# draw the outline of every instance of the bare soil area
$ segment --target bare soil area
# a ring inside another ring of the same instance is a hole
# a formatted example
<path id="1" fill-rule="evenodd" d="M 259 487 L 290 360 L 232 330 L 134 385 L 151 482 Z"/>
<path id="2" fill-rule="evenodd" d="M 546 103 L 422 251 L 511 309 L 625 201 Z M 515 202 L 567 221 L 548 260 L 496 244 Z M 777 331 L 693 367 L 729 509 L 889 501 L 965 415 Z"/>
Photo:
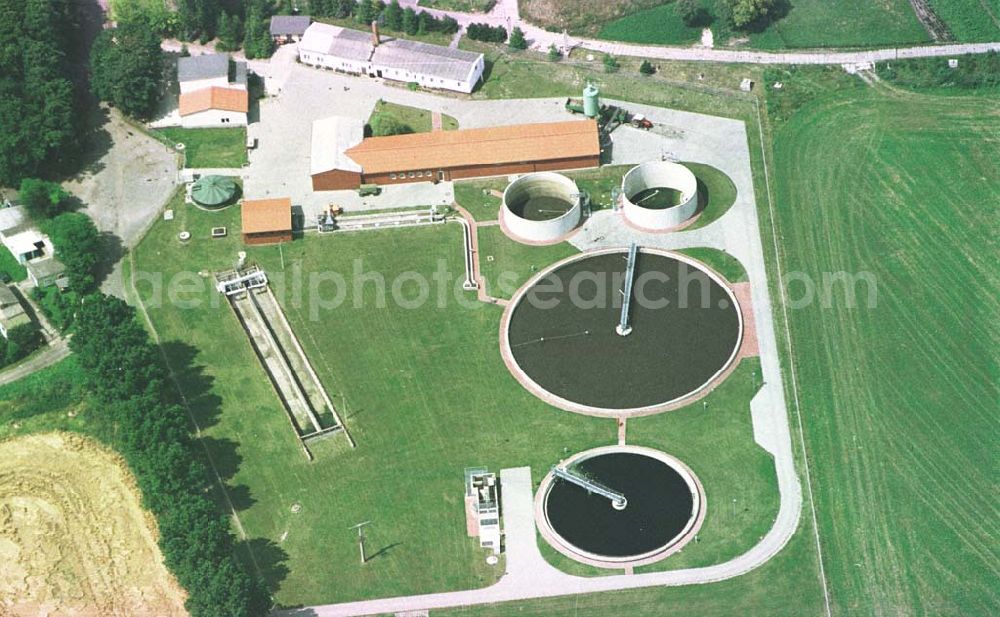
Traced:
<path id="1" fill-rule="evenodd" d="M 76 435 L 54 433 L 22 437 L 0 442 L 0 615 L 97 616 L 127 616 L 136 615 L 169 617 L 187 615 L 183 607 L 184 594 L 165 567 L 156 541 L 154 524 L 149 514 L 142 509 L 135 483 L 119 458 L 94 442 Z"/>

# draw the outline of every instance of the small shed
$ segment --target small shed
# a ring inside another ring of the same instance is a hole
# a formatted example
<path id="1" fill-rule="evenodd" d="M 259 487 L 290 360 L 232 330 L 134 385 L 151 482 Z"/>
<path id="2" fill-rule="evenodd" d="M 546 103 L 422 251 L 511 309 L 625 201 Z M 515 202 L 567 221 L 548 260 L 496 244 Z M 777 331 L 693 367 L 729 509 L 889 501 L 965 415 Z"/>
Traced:
<path id="1" fill-rule="evenodd" d="M 276 199 L 244 200 L 241 207 L 243 242 L 248 245 L 271 244 L 292 241 L 292 204 L 290 198 L 278 198 Z"/>
<path id="2" fill-rule="evenodd" d="M 61 288 L 65 286 L 66 282 L 65 267 L 55 256 L 42 259 L 34 260 L 29 262 L 25 265 L 29 280 L 38 288 L 43 288 L 56 285 Z"/>

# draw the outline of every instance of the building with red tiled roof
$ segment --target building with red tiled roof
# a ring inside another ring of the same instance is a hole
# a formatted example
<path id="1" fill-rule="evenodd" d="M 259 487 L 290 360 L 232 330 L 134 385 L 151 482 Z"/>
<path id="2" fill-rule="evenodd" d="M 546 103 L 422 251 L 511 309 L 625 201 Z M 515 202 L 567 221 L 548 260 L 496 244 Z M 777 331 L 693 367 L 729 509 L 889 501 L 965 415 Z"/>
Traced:
<path id="1" fill-rule="evenodd" d="M 362 139 L 347 118 L 314 122 L 311 172 L 314 191 L 358 188 L 362 184 L 388 184 L 408 182 L 436 181 L 598 167 L 601 153 L 597 123 L 593 120 L 555 122 L 400 135 Z"/>
<path id="2" fill-rule="evenodd" d="M 245 62 L 232 60 L 227 54 L 206 54 L 198 56 L 185 57 L 178 60 L 178 80 L 180 89 L 179 110 L 181 125 L 186 128 L 236 126 L 246 126 L 249 101 L 247 86 L 247 67 Z"/>
<path id="3" fill-rule="evenodd" d="M 292 228 L 292 204 L 290 198 L 278 198 L 274 199 L 244 200 L 241 205 L 242 235 L 244 243 L 249 245 L 270 244 L 291 241 L 293 237 Z"/>

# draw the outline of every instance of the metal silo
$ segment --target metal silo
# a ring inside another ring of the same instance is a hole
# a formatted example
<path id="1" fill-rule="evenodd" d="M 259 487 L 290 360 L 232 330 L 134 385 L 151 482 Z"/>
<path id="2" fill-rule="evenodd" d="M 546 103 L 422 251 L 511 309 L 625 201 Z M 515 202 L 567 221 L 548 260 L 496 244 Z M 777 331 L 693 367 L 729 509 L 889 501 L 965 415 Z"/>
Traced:
<path id="1" fill-rule="evenodd" d="M 584 89 L 583 94 L 583 98 L 584 114 L 589 118 L 598 118 L 600 111 L 599 91 L 598 87 L 592 84 L 588 84 Z"/>

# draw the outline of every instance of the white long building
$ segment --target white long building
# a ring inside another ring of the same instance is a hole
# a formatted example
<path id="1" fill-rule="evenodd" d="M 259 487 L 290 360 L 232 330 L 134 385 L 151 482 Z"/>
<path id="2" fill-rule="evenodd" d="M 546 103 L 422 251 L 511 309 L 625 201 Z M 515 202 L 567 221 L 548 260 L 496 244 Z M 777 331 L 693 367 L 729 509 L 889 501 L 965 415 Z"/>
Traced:
<path id="1" fill-rule="evenodd" d="M 298 46 L 299 58 L 302 63 L 349 73 L 406 82 L 414 82 L 424 87 L 471 93 L 482 77 L 485 64 L 482 54 L 414 41 L 391 38 L 381 38 L 375 25 L 371 34 L 322 23 L 313 23 L 306 30 Z"/>

